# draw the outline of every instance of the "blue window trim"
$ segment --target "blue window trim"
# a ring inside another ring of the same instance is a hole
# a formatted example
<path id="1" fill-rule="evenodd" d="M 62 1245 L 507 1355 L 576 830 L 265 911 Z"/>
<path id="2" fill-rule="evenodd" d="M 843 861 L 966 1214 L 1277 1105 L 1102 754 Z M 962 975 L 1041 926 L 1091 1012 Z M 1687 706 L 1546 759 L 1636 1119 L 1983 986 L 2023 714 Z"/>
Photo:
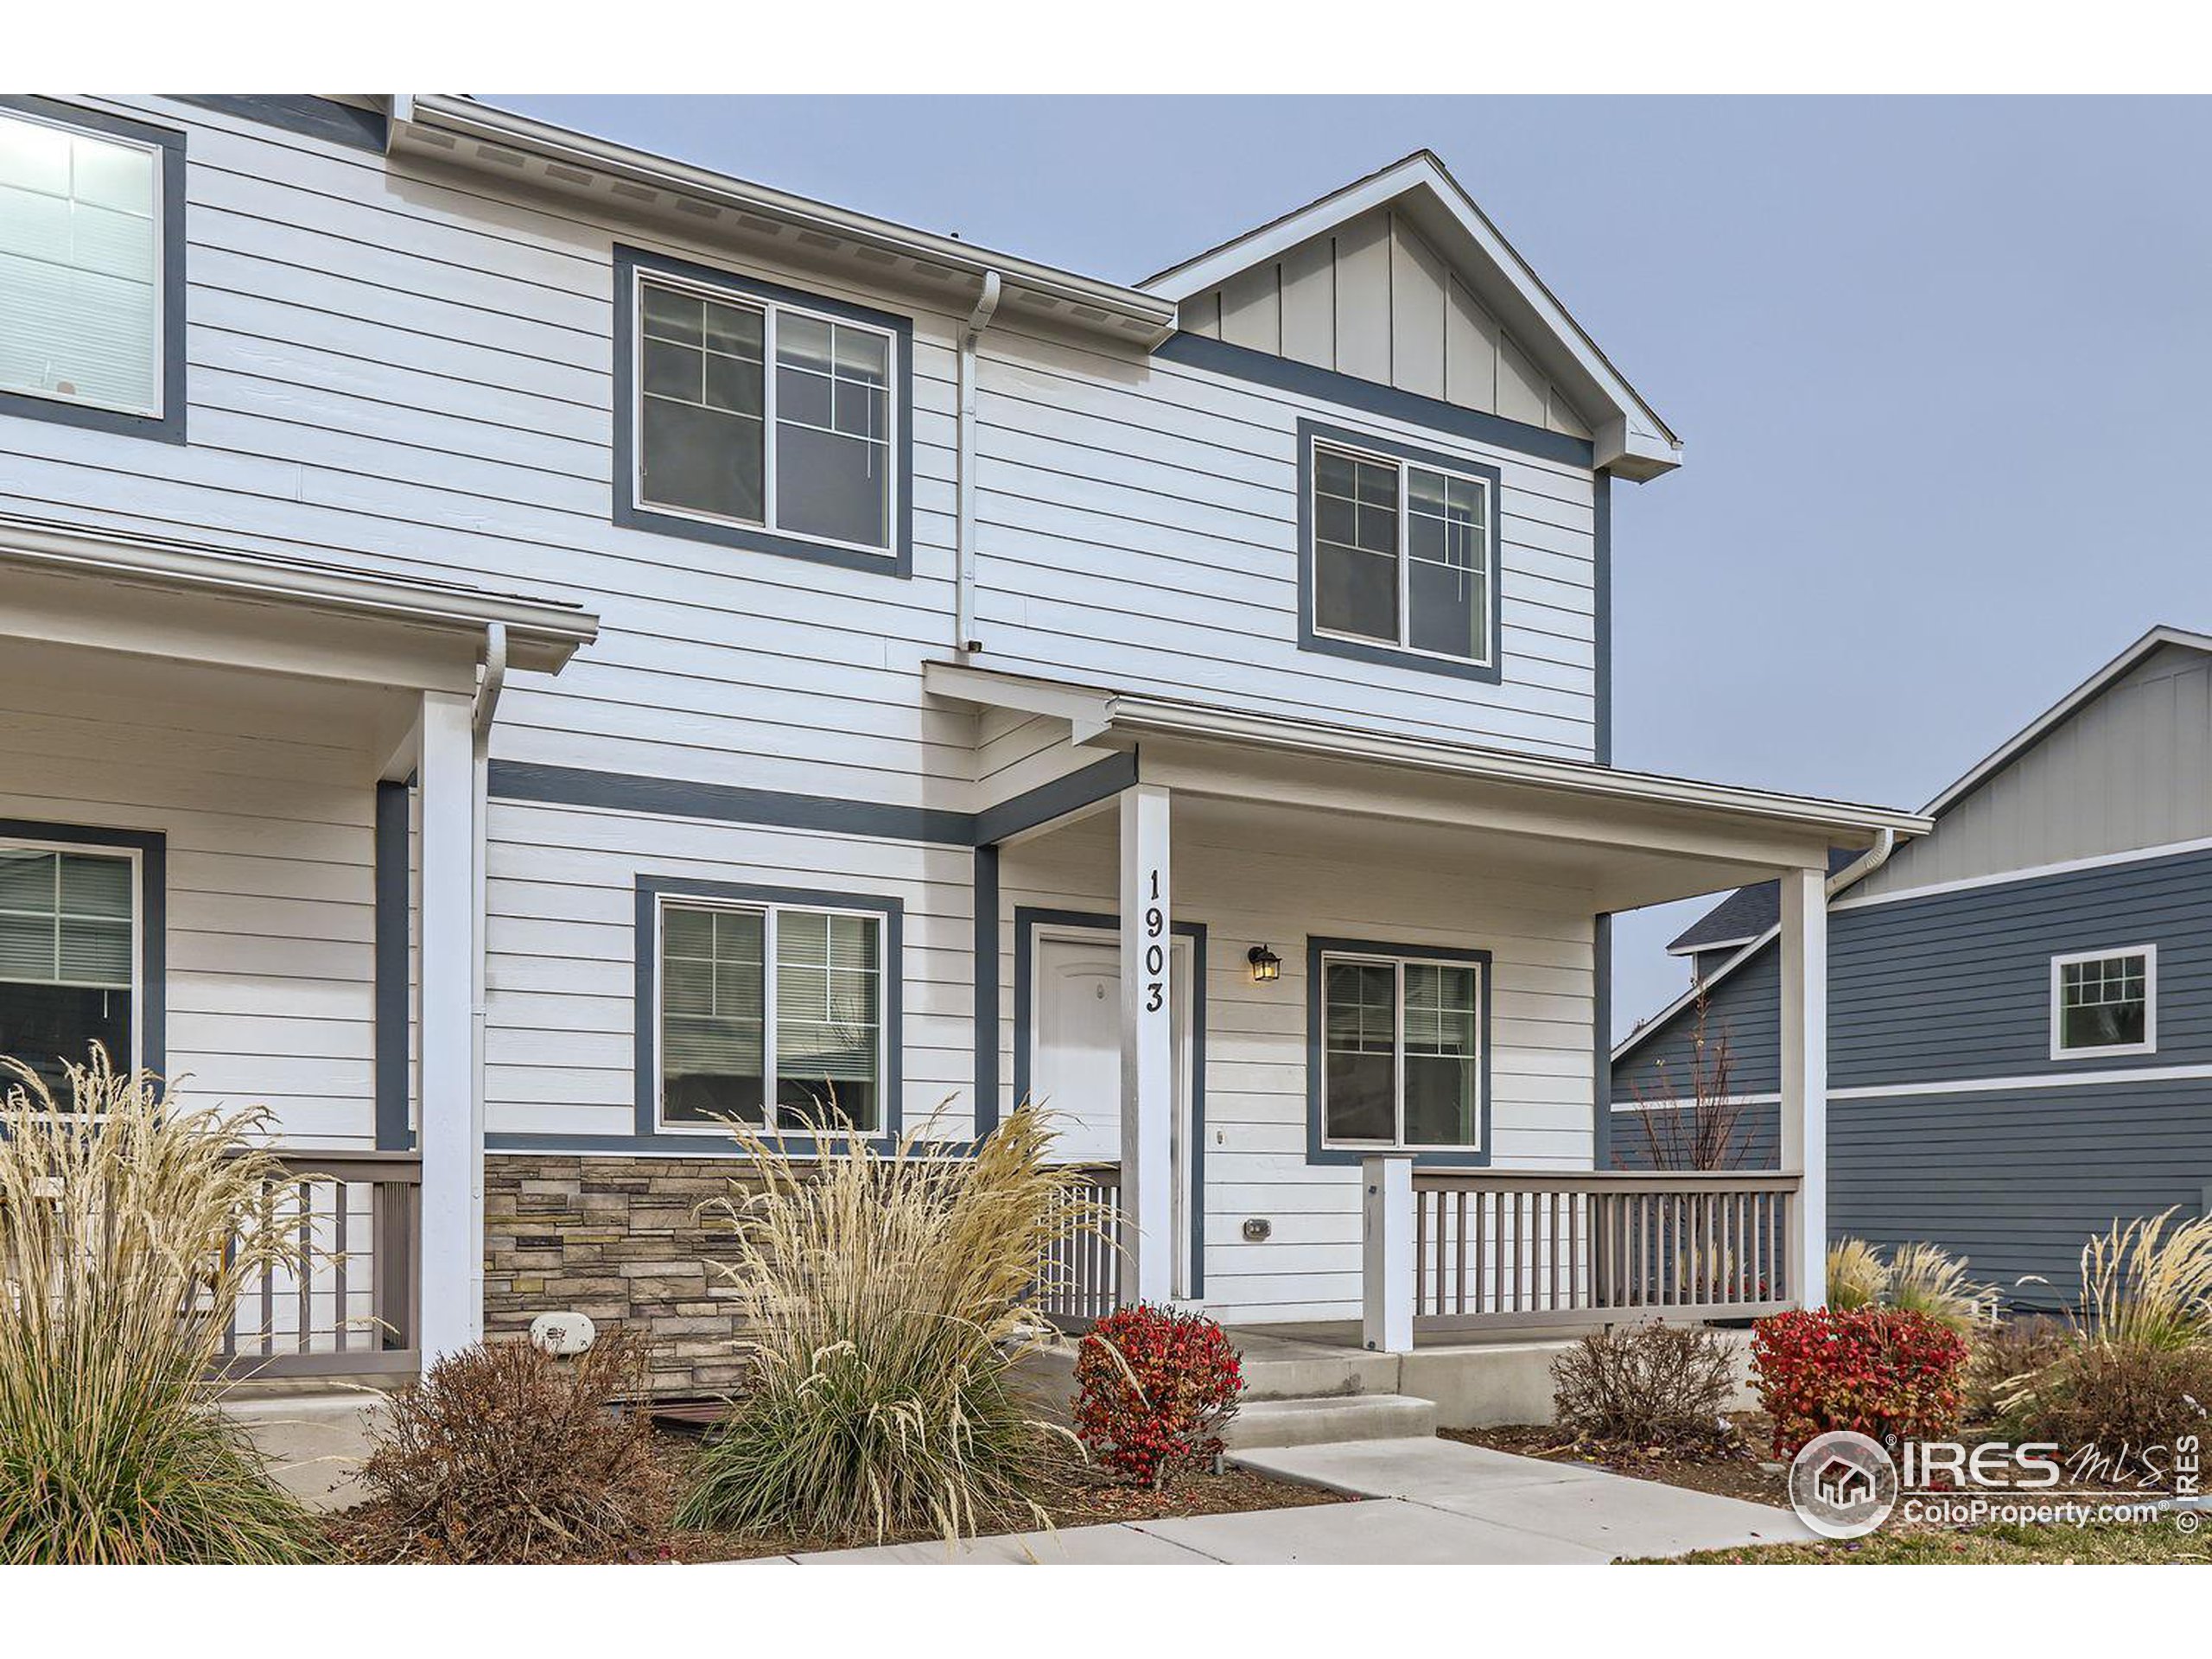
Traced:
<path id="1" fill-rule="evenodd" d="M 883 1123 L 865 1141 L 880 1150 L 890 1150 L 902 1132 L 903 968 L 904 901 L 880 894 L 792 888 L 642 874 L 635 881 L 634 1066 L 635 1070 L 635 1129 L 633 1135 L 610 1136 L 506 1136 L 489 1144 L 535 1147 L 550 1141 L 564 1147 L 585 1145 L 688 1156 L 743 1156 L 734 1140 L 713 1133 L 666 1133 L 658 1124 L 659 1065 L 656 1039 L 658 970 L 655 910 L 662 898 L 861 911 L 878 914 L 883 921 L 883 1028 L 885 1055 Z M 795 1147 L 813 1142 L 817 1137 L 787 1133 L 784 1139 Z"/>
<path id="2" fill-rule="evenodd" d="M 1501 470 L 1496 466 L 1307 419 L 1297 423 L 1298 552 L 1299 592 L 1298 642 L 1300 649 L 1365 663 L 1495 684 L 1502 681 L 1502 545 L 1503 488 Z M 1478 664 L 1322 634 L 1315 627 L 1313 454 L 1317 442 L 1370 453 L 1485 481 L 1488 489 L 1489 662 Z"/>
<path id="3" fill-rule="evenodd" d="M 162 413 L 156 416 L 95 407 L 32 393 L 0 391 L 0 413 L 181 445 L 187 439 L 185 302 L 186 135 L 180 130 L 154 125 L 50 98 L 0 94 L 0 111 L 11 110 L 91 134 L 119 137 L 155 148 L 160 157 L 162 264 L 160 279 L 162 336 Z"/>
<path id="4" fill-rule="evenodd" d="M 1188 1280 L 1193 1299 L 1205 1294 L 1205 1102 L 1207 1002 L 1207 926 L 1203 922 L 1175 921 L 1171 925 L 1172 933 L 1192 941 L 1191 1123 L 1187 1152 L 1192 1256 Z M 1033 988 L 1033 938 L 1039 926 L 1091 929 L 1112 932 L 1118 942 L 1120 923 L 1118 914 L 1018 906 L 1015 911 L 1014 1100 L 1018 1104 L 1028 1099 L 1032 1076 L 1034 1008 Z"/>
<path id="5" fill-rule="evenodd" d="M 1412 960 L 1469 963 L 1480 966 L 1479 1147 L 1465 1151 L 1416 1151 L 1413 1155 L 1416 1167 L 1453 1168 L 1487 1167 L 1492 1160 L 1491 1053 L 1492 952 L 1484 950 L 1446 949 L 1430 945 L 1308 936 L 1306 972 L 1307 1032 L 1306 1035 L 1307 1163 L 1315 1166 L 1356 1166 L 1371 1154 L 1392 1151 L 1393 1147 L 1331 1147 L 1324 1145 L 1322 1046 L 1325 1032 L 1325 988 L 1321 965 L 1325 954 L 1351 954 Z"/>
<path id="6" fill-rule="evenodd" d="M 866 308 L 617 244 L 613 251 L 614 359 L 613 523 L 626 527 L 907 578 L 912 565 L 913 326 L 912 318 Z M 664 275 L 728 291 L 741 298 L 803 308 L 891 333 L 897 343 L 894 388 L 897 412 L 897 501 L 889 550 L 876 551 L 825 543 L 761 529 L 703 519 L 642 505 L 635 494 L 634 378 L 636 357 L 635 287 L 640 273 Z"/>
<path id="7" fill-rule="evenodd" d="M 138 1032 L 137 1064 L 144 1070 L 166 1077 L 166 835 L 159 831 L 142 831 L 9 818 L 0 820 L 0 842 L 25 841 L 136 851 L 138 855 L 139 876 L 138 974 L 140 992 L 136 1020 Z"/>
<path id="8" fill-rule="evenodd" d="M 373 1119 L 378 1150 L 408 1150 L 413 1147 L 410 1094 L 410 841 L 411 791 L 406 782 L 385 780 L 376 784 L 373 817 L 372 1033 Z"/>

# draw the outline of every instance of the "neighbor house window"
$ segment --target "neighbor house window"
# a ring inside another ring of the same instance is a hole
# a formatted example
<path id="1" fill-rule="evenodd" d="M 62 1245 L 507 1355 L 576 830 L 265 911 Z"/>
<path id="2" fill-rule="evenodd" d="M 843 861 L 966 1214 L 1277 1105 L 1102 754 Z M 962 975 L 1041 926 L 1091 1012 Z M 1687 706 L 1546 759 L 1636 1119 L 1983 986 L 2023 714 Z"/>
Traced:
<path id="1" fill-rule="evenodd" d="M 855 320 L 849 307 L 817 311 L 745 286 L 724 286 L 632 264 L 633 505 L 636 510 L 759 533 L 754 544 L 798 551 L 810 547 L 891 556 L 899 521 L 899 338 L 893 327 Z"/>
<path id="2" fill-rule="evenodd" d="M 883 918 L 874 915 L 787 906 L 706 904 L 664 899 L 660 911 L 660 1121 L 664 1127 L 697 1129 L 731 1119 L 759 1128 L 802 1131 L 845 1128 L 872 1132 L 881 1126 L 885 1070 Z"/>
<path id="3" fill-rule="evenodd" d="M 2145 946 L 2117 951 L 2063 956 L 2052 959 L 2052 1057 L 2150 1053 L 2156 1048 L 2156 947 Z"/>
<path id="4" fill-rule="evenodd" d="M 1314 440 L 1311 456 L 1311 626 L 1317 636 L 1478 665 L 1491 658 L 1495 575 L 1492 566 L 1493 486 L 1490 478 L 1423 465 L 1402 456 Z"/>
<path id="5" fill-rule="evenodd" d="M 139 1059 L 136 962 L 139 880 L 137 861 L 129 855 L 18 845 L 0 847 L 0 1052 L 34 1066 L 65 1106 L 71 1099 L 63 1063 L 85 1064 L 94 1044 L 102 1046 L 118 1070 L 130 1070 Z"/>
<path id="6" fill-rule="evenodd" d="M 1466 1149 L 1480 1145 L 1482 1110 L 1482 974 L 1481 963 L 1327 952 L 1320 957 L 1323 1033 L 1320 1100 L 1323 1142 L 1329 1147 Z"/>
<path id="7" fill-rule="evenodd" d="M 0 107 L 0 394 L 113 416 L 159 422 L 168 404 L 164 368 L 168 332 L 176 326 L 164 273 L 173 257 L 166 194 L 175 187 L 167 156 L 175 136 L 87 113 L 85 126 L 50 116 L 46 99 Z"/>

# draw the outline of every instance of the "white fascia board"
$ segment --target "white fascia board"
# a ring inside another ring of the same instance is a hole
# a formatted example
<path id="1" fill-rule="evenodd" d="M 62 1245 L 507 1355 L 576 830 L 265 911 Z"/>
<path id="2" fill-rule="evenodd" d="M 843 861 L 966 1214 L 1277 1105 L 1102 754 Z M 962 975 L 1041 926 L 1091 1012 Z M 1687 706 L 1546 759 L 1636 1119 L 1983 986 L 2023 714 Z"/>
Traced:
<path id="1" fill-rule="evenodd" d="M 1596 466 L 1639 482 L 1680 465 L 1681 441 L 1621 373 L 1493 223 L 1432 153 L 1424 150 L 1149 280 L 1145 290 L 1181 302 L 1363 213 L 1419 193 L 1449 221 L 1513 298 L 1522 316 L 1505 315 L 1510 330 L 1541 334 L 1571 365 L 1583 391 L 1604 406 L 1596 410 Z"/>
<path id="2" fill-rule="evenodd" d="M 445 583 L 419 582 L 119 531 L 98 531 L 35 519 L 0 516 L 0 563 L 336 613 L 384 618 L 426 626 L 481 632 L 494 621 L 506 627 L 511 659 L 519 668 L 556 672 L 580 647 L 595 639 L 600 622 L 594 614 L 559 601 L 497 594 Z"/>
<path id="3" fill-rule="evenodd" d="M 1062 270 L 815 200 L 457 97 L 436 94 L 396 94 L 391 105 L 390 149 L 407 149 L 512 178 L 518 154 L 620 179 L 943 269 L 976 279 L 995 271 L 1005 287 L 1048 302 L 1071 327 L 1090 327 L 1123 342 L 1155 346 L 1174 332 L 1177 307 L 1153 294 Z M 479 156 L 461 147 L 423 143 L 426 130 L 493 147 L 493 157 Z M 493 165 L 499 150 L 509 152 L 503 165 Z"/>

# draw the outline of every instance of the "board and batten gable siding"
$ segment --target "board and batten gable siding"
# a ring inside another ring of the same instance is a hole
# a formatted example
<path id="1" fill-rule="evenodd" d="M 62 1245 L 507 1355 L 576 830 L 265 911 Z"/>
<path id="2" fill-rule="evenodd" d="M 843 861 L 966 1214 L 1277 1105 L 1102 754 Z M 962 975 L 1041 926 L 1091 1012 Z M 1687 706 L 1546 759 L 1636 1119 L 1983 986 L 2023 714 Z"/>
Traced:
<path id="1" fill-rule="evenodd" d="M 505 759 L 712 781 L 774 790 L 933 805 L 972 774 L 974 717 L 920 695 L 918 664 L 948 653 L 952 627 L 954 346 L 959 319 L 780 265 L 495 194 L 493 186 L 200 108 L 150 99 L 113 106 L 188 127 L 187 349 L 193 442 L 169 447 L 29 422 L 11 431 L 0 508 L 248 547 L 296 550 L 360 568 L 571 597 L 600 613 L 602 637 L 556 680 L 515 676 L 493 742 Z M 999 327 L 985 337 L 978 436 L 979 611 L 988 664 L 1568 757 L 1593 753 L 1598 685 L 1592 480 L 1586 467 L 1517 455 L 1224 375 Z M 911 581 L 658 535 L 612 524 L 613 247 L 619 241 L 856 303 L 895 306 L 915 317 L 914 572 Z M 1297 650 L 1294 430 L 1301 416 L 1465 454 L 1504 468 L 1504 683 L 1496 688 Z"/>
<path id="2" fill-rule="evenodd" d="M 1586 422 L 1416 229 L 1388 207 L 1360 215 L 1185 302 L 1181 324 L 1187 331 L 1580 438 L 1592 435 Z"/>
<path id="3" fill-rule="evenodd" d="M 1908 844 L 1849 896 L 1857 899 L 2009 872 L 2212 837 L 2212 655 L 2169 643 L 2153 652 L 1941 815 L 1939 833 Z"/>
<path id="4" fill-rule="evenodd" d="M 1359 1168 L 1309 1161 L 1307 1134 L 1306 939 L 1348 937 L 1491 953 L 1491 1154 L 1497 1168 L 1587 1169 L 1592 1158 L 1591 1035 L 1594 999 L 1593 924 L 1586 896 L 1563 889 L 1379 861 L 1358 861 L 1211 836 L 1194 819 L 1178 819 L 1173 855 L 1174 919 L 1205 928 L 1205 1299 L 1218 1318 L 1283 1320 L 1356 1318 L 1361 1294 Z M 1114 915 L 1119 891 L 1115 836 L 1109 820 L 1080 823 L 1004 849 L 1001 866 L 1001 1061 L 1003 1104 L 1012 1105 L 1018 1033 L 1012 944 L 1016 911 L 1027 908 Z M 1281 979 L 1255 985 L 1246 953 L 1265 943 L 1281 958 Z M 1256 1217 L 1272 1224 L 1265 1243 L 1243 1239 L 1242 1224 Z"/>

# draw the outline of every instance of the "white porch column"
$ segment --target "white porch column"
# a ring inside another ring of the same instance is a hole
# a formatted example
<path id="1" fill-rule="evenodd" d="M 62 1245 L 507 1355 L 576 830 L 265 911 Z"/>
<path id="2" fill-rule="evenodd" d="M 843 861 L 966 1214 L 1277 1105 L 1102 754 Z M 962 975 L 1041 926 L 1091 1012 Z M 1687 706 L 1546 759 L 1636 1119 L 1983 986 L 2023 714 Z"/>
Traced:
<path id="1" fill-rule="evenodd" d="M 1373 1352 L 1405 1353 L 1412 1351 L 1414 1309 L 1414 1198 L 1412 1183 L 1413 1157 L 1403 1153 L 1368 1155 L 1362 1162 L 1363 1273 L 1362 1346 Z"/>
<path id="2" fill-rule="evenodd" d="M 1161 785 L 1136 784 L 1120 795 L 1120 954 L 1122 981 L 1122 1154 L 1120 1194 L 1122 1229 L 1122 1302 L 1166 1303 L 1173 1296 L 1174 1243 L 1172 1145 L 1175 1100 L 1169 791 Z"/>
<path id="3" fill-rule="evenodd" d="M 473 1084 L 472 994 L 477 928 L 472 699 L 461 694 L 426 692 L 422 696 L 419 754 L 421 894 L 417 1025 L 419 1054 L 418 1143 L 423 1160 L 419 1345 L 425 1363 L 479 1341 L 482 1333 L 483 1185 L 481 1129 Z"/>
<path id="4" fill-rule="evenodd" d="M 1824 869 L 1802 868 L 1786 872 L 1781 880 L 1780 1162 L 1783 1168 L 1802 1172 L 1802 1186 L 1792 1207 L 1786 1269 L 1791 1294 L 1801 1306 L 1815 1307 L 1826 1303 L 1827 1206 L 1827 919 Z"/>

